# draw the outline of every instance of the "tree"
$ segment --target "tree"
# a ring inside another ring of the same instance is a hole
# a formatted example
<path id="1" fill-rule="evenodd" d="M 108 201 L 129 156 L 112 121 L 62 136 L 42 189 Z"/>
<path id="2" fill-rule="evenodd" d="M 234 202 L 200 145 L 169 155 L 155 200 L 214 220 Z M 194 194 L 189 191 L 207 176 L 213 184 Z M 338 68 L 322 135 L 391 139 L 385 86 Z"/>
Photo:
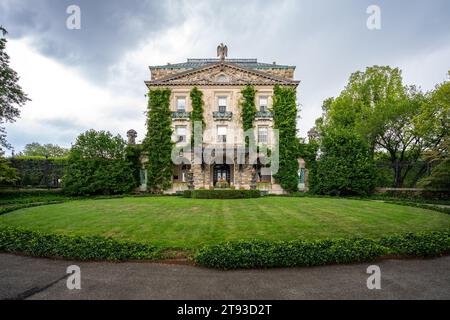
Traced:
<path id="1" fill-rule="evenodd" d="M 281 185 L 283 189 L 289 192 L 298 191 L 298 140 L 296 136 L 297 131 L 296 126 L 297 115 L 296 92 L 296 88 L 287 87 L 283 87 L 276 85 L 274 88 L 273 105 L 274 121 L 274 129 L 279 130 L 279 139 L 278 143 L 279 159 L 279 168 L 278 173 L 274 176 L 277 182 Z"/>
<path id="2" fill-rule="evenodd" d="M 171 154 L 173 145 L 172 136 L 170 103 L 171 89 L 157 89 L 155 90 L 150 90 L 149 94 L 147 118 L 147 134 L 144 143 L 143 151 L 148 154 L 147 171 L 148 181 L 147 185 L 151 192 L 161 192 L 166 189 L 170 188 L 173 174 L 173 163 L 171 158 Z"/>
<path id="3" fill-rule="evenodd" d="M 11 184 L 17 181 L 19 178 L 17 174 L 17 170 L 15 168 L 11 168 L 8 163 L 8 162 L 4 157 L 0 156 L 0 185 Z"/>
<path id="4" fill-rule="evenodd" d="M 321 144 L 321 154 L 316 164 L 314 171 L 314 182 L 311 187 L 312 191 L 317 194 L 341 196 L 352 195 L 367 195 L 372 191 L 375 185 L 375 168 L 369 150 L 367 143 L 356 133 L 346 129 L 340 128 L 335 128 L 322 133 Z"/>
<path id="5" fill-rule="evenodd" d="M 66 157 L 70 151 L 66 148 L 64 148 L 57 145 L 49 144 L 41 145 L 40 143 L 34 142 L 33 143 L 27 144 L 24 149 L 22 153 L 22 155 L 27 156 L 39 156 L 55 158 Z"/>
<path id="6" fill-rule="evenodd" d="M 450 159 L 447 158 L 436 167 L 432 172 L 430 176 L 426 177 L 419 181 L 418 186 L 423 188 L 450 191 Z"/>
<path id="7" fill-rule="evenodd" d="M 134 175 L 133 164 L 126 157 L 126 142 L 120 135 L 114 136 L 109 132 L 101 131 L 89 130 L 79 136 L 69 153 L 66 170 L 63 180 L 63 187 L 65 192 L 72 195 L 117 194 L 121 194 L 131 192 L 136 184 Z"/>
<path id="8" fill-rule="evenodd" d="M 4 148 L 11 148 L 6 139 L 6 132 L 3 124 L 7 122 L 14 122 L 20 115 L 20 111 L 19 107 L 22 107 L 29 99 L 18 83 L 19 79 L 17 74 L 9 65 L 10 58 L 6 51 L 6 45 L 7 41 L 5 37 L 4 37 L 8 32 L 0 25 L 0 102 L 0 151 Z"/>
<path id="9" fill-rule="evenodd" d="M 352 74 L 346 87 L 336 99 L 328 99 L 324 105 L 324 116 L 322 129 L 329 127 L 350 129 L 361 136 L 368 144 L 372 157 L 376 151 L 381 152 L 386 152 L 389 156 L 393 174 L 393 187 L 401 187 L 407 174 L 420 157 L 424 148 L 424 138 L 417 129 L 415 119 L 421 112 L 426 99 L 425 95 L 414 87 L 407 87 L 402 84 L 401 70 L 384 66 L 374 66 L 367 68 L 364 72 L 358 71 Z"/>

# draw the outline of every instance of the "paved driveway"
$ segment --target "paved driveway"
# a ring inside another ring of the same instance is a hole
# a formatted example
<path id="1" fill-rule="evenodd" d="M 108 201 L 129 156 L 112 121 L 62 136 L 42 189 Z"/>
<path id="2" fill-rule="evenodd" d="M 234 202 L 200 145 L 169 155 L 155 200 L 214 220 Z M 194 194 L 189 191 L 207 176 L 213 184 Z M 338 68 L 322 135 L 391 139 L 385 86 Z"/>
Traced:
<path id="1" fill-rule="evenodd" d="M 368 263 L 362 264 L 308 268 L 263 270 L 220 271 L 182 265 L 170 265 L 147 263 L 97 263 L 75 262 L 25 257 L 6 254 L 0 254 L 0 299 L 450 299 L 450 257 L 426 260 L 387 260 L 374 263 L 381 268 L 381 290 L 368 290 L 366 284 Z M 81 269 L 81 290 L 68 290 L 66 284 L 67 279 L 66 268 L 73 264 L 78 265 Z"/>

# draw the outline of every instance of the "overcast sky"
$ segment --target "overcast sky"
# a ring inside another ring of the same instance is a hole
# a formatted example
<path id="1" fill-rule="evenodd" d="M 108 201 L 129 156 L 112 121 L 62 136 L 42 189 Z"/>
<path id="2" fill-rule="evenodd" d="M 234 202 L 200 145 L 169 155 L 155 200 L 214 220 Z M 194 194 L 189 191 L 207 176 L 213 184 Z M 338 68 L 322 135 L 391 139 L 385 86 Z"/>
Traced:
<path id="1" fill-rule="evenodd" d="M 78 134 L 90 128 L 107 130 L 125 137 L 127 129 L 134 128 L 139 132 L 138 141 L 145 135 L 146 88 L 143 81 L 149 79 L 149 65 L 183 62 L 188 58 L 214 58 L 217 46 L 221 41 L 229 46 L 229 58 L 257 58 L 262 62 L 296 65 L 296 78 L 302 81 L 297 93 L 301 109 L 298 132 L 303 137 L 321 114 L 322 101 L 329 97 L 338 95 L 345 85 L 351 73 L 376 64 L 401 67 L 405 84 L 416 84 L 424 90 L 431 90 L 435 84 L 444 81 L 450 66 L 450 0 L 413 1 L 409 0 L 370 1 L 360 0 L 301 1 L 297 0 L 193 1 L 81 0 L 0 0 L 0 23 L 9 31 L 7 51 L 11 57 L 11 66 L 21 75 L 20 83 L 32 100 L 23 108 L 21 117 L 16 123 L 7 125 L 8 139 L 18 153 L 29 142 L 53 143 L 69 147 Z M 70 30 L 66 28 L 67 7 L 74 4 L 81 8 L 81 30 Z M 365 12 L 370 5 L 378 5 L 381 10 L 381 30 L 369 30 L 365 24 L 370 15 Z"/>

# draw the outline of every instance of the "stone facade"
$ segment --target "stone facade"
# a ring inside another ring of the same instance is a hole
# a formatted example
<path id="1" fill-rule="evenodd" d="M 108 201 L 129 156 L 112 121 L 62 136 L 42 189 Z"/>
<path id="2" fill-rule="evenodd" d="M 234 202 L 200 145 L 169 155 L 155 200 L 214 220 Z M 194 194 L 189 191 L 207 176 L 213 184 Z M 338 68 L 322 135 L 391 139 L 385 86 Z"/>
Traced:
<path id="1" fill-rule="evenodd" d="M 174 134 L 173 139 L 180 146 L 191 140 L 191 128 L 192 124 L 189 116 L 192 111 L 192 104 L 190 100 L 190 92 L 194 86 L 203 91 L 205 128 L 203 135 L 203 148 L 218 147 L 236 151 L 245 147 L 241 116 L 240 103 L 242 98 L 241 91 L 246 85 L 253 85 L 256 90 L 256 107 L 261 109 L 254 122 L 255 141 L 259 141 L 258 132 L 268 133 L 263 135 L 269 148 L 275 139 L 272 132 L 273 120 L 270 111 L 272 105 L 273 85 L 298 86 L 299 82 L 294 80 L 295 67 L 272 64 L 260 63 L 255 59 L 188 59 L 187 63 L 150 67 L 151 74 L 150 81 L 145 82 L 149 90 L 160 88 L 170 88 L 172 93 L 170 104 L 173 115 L 172 127 Z M 176 167 L 174 171 L 173 188 L 166 192 L 171 193 L 187 189 L 189 184 L 188 177 L 192 174 L 192 183 L 196 189 L 201 188 L 207 189 L 217 186 L 218 181 L 226 181 L 229 186 L 238 189 L 242 188 L 249 189 L 253 183 L 257 183 L 258 187 L 272 193 L 283 193 L 282 188 L 275 184 L 271 176 L 263 176 L 259 173 L 257 181 L 252 182 L 253 178 L 252 170 L 257 170 L 254 165 L 244 164 L 238 164 L 236 154 L 229 157 L 225 157 L 226 163 L 215 160 L 209 163 L 182 165 Z"/>

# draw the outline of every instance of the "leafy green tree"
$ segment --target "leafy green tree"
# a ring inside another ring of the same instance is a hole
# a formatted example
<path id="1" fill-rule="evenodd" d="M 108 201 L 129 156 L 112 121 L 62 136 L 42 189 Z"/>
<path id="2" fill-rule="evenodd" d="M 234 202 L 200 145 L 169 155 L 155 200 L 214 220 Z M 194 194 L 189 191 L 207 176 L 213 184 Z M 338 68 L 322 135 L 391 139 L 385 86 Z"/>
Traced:
<path id="1" fill-rule="evenodd" d="M 321 155 L 317 162 L 314 172 L 314 182 L 311 186 L 311 191 L 318 194 L 343 196 L 350 195 L 367 195 L 372 191 L 375 185 L 375 168 L 369 150 L 367 143 L 357 134 L 349 130 L 341 128 L 335 128 L 323 133 L 321 140 Z"/>
<path id="2" fill-rule="evenodd" d="M 41 145 L 40 143 L 34 142 L 33 143 L 27 144 L 24 149 L 22 153 L 22 155 L 27 156 L 38 156 L 56 158 L 62 157 L 66 157 L 69 153 L 69 149 L 58 146 L 59 145 L 49 144 Z"/>
<path id="3" fill-rule="evenodd" d="M 447 158 L 435 168 L 432 172 L 430 176 L 426 177 L 419 181 L 418 186 L 424 188 L 429 189 L 446 190 L 446 191 L 450 190 L 450 159 Z"/>
<path id="4" fill-rule="evenodd" d="M 11 184 L 17 181 L 19 178 L 17 174 L 17 170 L 15 168 L 11 168 L 9 165 L 8 161 L 4 157 L 0 157 L 0 185 L 6 185 Z"/>
<path id="5" fill-rule="evenodd" d="M 79 136 L 78 137 L 69 154 L 65 175 L 63 179 L 63 187 L 65 192 L 72 195 L 89 195 L 100 194 L 104 195 L 115 194 L 121 194 L 131 192 L 136 184 L 134 176 L 133 163 L 126 158 L 126 142 L 120 135 L 114 136 L 109 132 L 101 131 L 89 130 Z"/>
<path id="6" fill-rule="evenodd" d="M 279 130 L 279 139 L 278 143 L 279 157 L 279 168 L 278 173 L 274 176 L 277 182 L 288 192 L 293 192 L 298 190 L 298 144 L 298 140 L 296 136 L 297 131 L 296 126 L 297 115 L 296 92 L 296 88 L 277 86 L 274 87 L 273 105 L 274 121 L 274 129 Z"/>
<path id="7" fill-rule="evenodd" d="M 20 115 L 20 111 L 19 107 L 22 107 L 29 99 L 22 89 L 20 85 L 18 84 L 19 78 L 17 74 L 9 65 L 10 58 L 6 51 L 6 45 L 7 41 L 5 37 L 4 37 L 8 32 L 0 25 L 0 151 L 4 148 L 11 148 L 6 139 L 6 132 L 3 124 L 7 122 L 14 122 Z"/>
<path id="8" fill-rule="evenodd" d="M 151 192 L 161 192 L 166 189 L 170 188 L 173 174 L 173 163 L 171 158 L 172 146 L 173 148 L 172 136 L 170 103 L 171 89 L 157 89 L 155 90 L 150 90 L 148 104 L 147 135 L 145 139 L 143 151 L 148 154 L 147 170 L 148 174 L 148 181 L 147 185 Z"/>
<path id="9" fill-rule="evenodd" d="M 364 72 L 358 71 L 352 74 L 346 87 L 337 98 L 326 100 L 324 104 L 324 114 L 321 130 L 328 130 L 325 128 L 345 128 L 358 134 L 366 141 L 373 156 L 376 151 L 385 152 L 389 155 L 389 159 L 393 173 L 393 187 L 402 187 L 405 178 L 411 169 L 421 156 L 425 146 L 425 139 L 417 129 L 415 119 L 421 112 L 426 100 L 426 96 L 414 87 L 407 87 L 402 84 L 401 70 L 384 66 L 374 66 L 367 68 Z"/>
<path id="10" fill-rule="evenodd" d="M 422 106 L 421 113 L 416 116 L 414 120 L 414 124 L 418 133 L 424 138 L 426 145 L 427 157 L 432 160 L 441 160 L 449 157 L 450 125 L 450 81 L 445 81 L 437 86 L 428 96 L 428 98 Z"/>

